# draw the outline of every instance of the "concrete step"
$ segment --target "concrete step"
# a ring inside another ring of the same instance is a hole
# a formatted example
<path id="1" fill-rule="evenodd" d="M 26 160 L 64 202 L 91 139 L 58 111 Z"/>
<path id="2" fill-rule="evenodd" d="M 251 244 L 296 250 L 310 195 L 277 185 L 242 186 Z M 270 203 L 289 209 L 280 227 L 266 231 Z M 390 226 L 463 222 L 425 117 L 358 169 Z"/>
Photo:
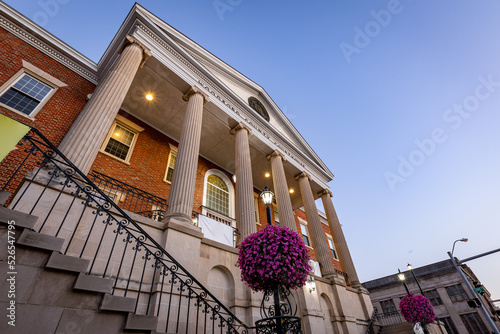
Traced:
<path id="1" fill-rule="evenodd" d="M 4 206 L 7 200 L 11 194 L 9 194 L 11 193 L 6 191 L 0 190 L 0 206 Z"/>
<path id="2" fill-rule="evenodd" d="M 8 224 L 8 222 L 13 221 L 15 222 L 16 228 L 20 228 L 33 229 L 38 219 L 38 217 L 17 211 L 6 208 L 2 205 L 0 205 L 0 223 L 4 224 Z"/>
<path id="3" fill-rule="evenodd" d="M 56 251 L 57 252 L 61 251 L 64 241 L 64 239 L 42 234 L 29 230 L 24 230 L 16 243 L 19 245 L 52 251 Z"/>
<path id="4" fill-rule="evenodd" d="M 138 315 L 131 313 L 129 313 L 127 317 L 126 323 L 124 328 L 125 330 L 144 331 L 155 331 L 157 327 L 158 319 L 156 316 Z"/>
<path id="5" fill-rule="evenodd" d="M 73 288 L 76 290 L 89 291 L 87 292 L 105 293 L 110 294 L 112 291 L 114 280 L 107 278 L 96 277 L 98 276 L 87 275 L 83 273 L 80 273 L 77 278 L 77 279 Z"/>
<path id="6" fill-rule="evenodd" d="M 99 309 L 102 311 L 111 311 L 131 313 L 134 312 L 136 300 L 133 298 L 110 295 L 111 294 L 105 294 L 102 299 Z"/>
<path id="7" fill-rule="evenodd" d="M 58 252 L 52 252 L 47 263 L 45 267 L 51 269 L 66 271 L 78 273 L 84 273 L 86 272 L 90 262 L 89 260 L 83 259 L 78 258 L 61 254 Z"/>

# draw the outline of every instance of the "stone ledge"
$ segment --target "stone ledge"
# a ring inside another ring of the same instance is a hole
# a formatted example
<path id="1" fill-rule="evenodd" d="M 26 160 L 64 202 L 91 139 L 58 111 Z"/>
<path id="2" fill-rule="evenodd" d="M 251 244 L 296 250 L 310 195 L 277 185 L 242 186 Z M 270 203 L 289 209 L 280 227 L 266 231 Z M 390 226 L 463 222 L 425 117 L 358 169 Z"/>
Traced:
<path id="1" fill-rule="evenodd" d="M 124 329 L 127 330 L 147 330 L 154 331 L 157 327 L 158 317 L 154 316 L 141 315 L 137 315 L 129 312 Z"/>
<path id="2" fill-rule="evenodd" d="M 202 244 L 206 245 L 223 250 L 231 253 L 238 254 L 238 249 L 234 247 L 229 246 L 218 242 L 207 238 L 203 238 L 201 241 Z"/>
<path id="3" fill-rule="evenodd" d="M 162 222 L 166 225 L 164 225 L 164 230 L 172 229 L 180 232 L 186 234 L 202 239 L 204 238 L 204 234 L 201 232 L 201 228 L 197 227 L 192 224 L 187 223 L 175 217 L 169 217 L 171 218 L 167 218 Z"/>
<path id="4" fill-rule="evenodd" d="M 113 280 L 111 279 L 88 275 L 80 273 L 75 283 L 73 288 L 76 290 L 81 290 L 90 292 L 105 293 L 110 294 L 112 290 L 113 284 Z"/>
<path id="5" fill-rule="evenodd" d="M 64 239 L 42 234 L 29 230 L 24 230 L 18 240 L 16 244 L 35 248 L 59 252 L 63 245 Z"/>
<path id="6" fill-rule="evenodd" d="M 99 310 L 104 311 L 109 311 L 124 312 L 129 313 L 134 312 L 136 300 L 133 298 L 117 296 L 111 295 L 106 293 L 102 299 Z"/>
<path id="7" fill-rule="evenodd" d="M 76 258 L 71 256 L 63 255 L 57 252 L 53 252 L 50 257 L 46 265 L 46 268 L 69 271 L 72 272 L 82 273 L 86 272 L 90 261 L 85 259 Z"/>
<path id="8" fill-rule="evenodd" d="M 16 227 L 26 228 L 29 229 L 33 229 L 38 219 L 38 217 L 17 211 L 6 208 L 0 205 L 0 223 L 6 224 L 10 221 L 14 220 Z"/>

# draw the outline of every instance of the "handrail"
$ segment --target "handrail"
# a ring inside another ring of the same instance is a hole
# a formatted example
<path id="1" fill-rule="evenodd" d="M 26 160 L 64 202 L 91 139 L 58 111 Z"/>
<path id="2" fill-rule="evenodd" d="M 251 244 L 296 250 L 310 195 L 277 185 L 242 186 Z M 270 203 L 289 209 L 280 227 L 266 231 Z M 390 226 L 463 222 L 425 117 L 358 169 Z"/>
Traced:
<path id="1" fill-rule="evenodd" d="M 378 313 L 378 309 L 376 308 L 374 308 L 372 315 L 370 319 L 370 322 L 367 329 L 366 334 L 375 334 L 373 330 L 373 327 L 375 322 L 377 318 Z"/>
<path id="2" fill-rule="evenodd" d="M 93 212 L 94 218 L 83 247 L 80 251 L 80 257 L 92 250 L 88 242 L 90 237 L 97 229 L 95 224 L 98 217 L 103 217 L 104 228 L 87 274 L 98 274 L 104 277 L 112 277 L 111 268 L 108 275 L 109 266 L 112 257 L 116 257 L 115 248 L 118 235 L 125 233 L 123 254 L 117 253 L 121 258 L 113 289 L 113 293 L 122 288 L 116 285 L 121 277 L 122 265 L 130 243 L 134 253 L 129 275 L 126 280 L 125 295 L 126 297 L 131 281 L 135 284 L 139 283 L 135 310 L 137 311 L 140 297 L 146 284 L 144 280 L 147 263 L 154 269 L 148 300 L 146 314 L 155 313 L 155 303 L 158 298 L 157 285 L 161 285 L 157 312 L 158 316 L 162 305 L 161 299 L 166 278 L 170 284 L 170 290 L 166 329 L 168 333 L 173 287 L 177 285 L 178 303 L 177 320 L 179 320 L 182 298 L 186 297 L 188 302 L 186 326 L 189 326 L 191 299 L 197 312 L 196 325 L 199 326 L 199 313 L 204 314 L 206 327 L 208 321 L 212 321 L 212 333 L 215 329 L 215 321 L 222 332 L 222 328 L 227 326 L 227 333 L 248 333 L 248 327 L 240 320 L 177 261 L 153 238 L 70 161 L 36 128 L 32 128 L 18 145 L 24 146 L 28 141 L 32 146 L 23 151 L 29 154 L 23 159 L 22 164 L 35 161 L 40 166 L 27 182 L 18 191 L 12 203 L 12 210 L 18 205 L 30 186 L 37 184 L 40 171 L 46 169 L 50 178 L 45 184 L 29 213 L 33 213 L 47 189 L 53 190 L 59 188 L 59 193 L 42 223 L 39 232 L 41 232 L 63 192 L 73 194 L 73 199 L 64 217 L 57 230 L 56 236 L 63 232 L 62 228 L 77 198 L 83 200 L 83 209 L 70 238 L 67 242 L 65 253 L 71 248 L 76 233 L 88 207 L 95 208 Z M 96 257 L 105 251 L 101 247 L 109 226 L 115 225 L 116 229 L 112 231 L 114 238 L 104 271 L 100 273 L 96 268 Z M 133 280 L 134 266 L 142 251 L 144 263 L 139 282 Z M 12 175 L 2 189 L 6 189 L 16 175 Z M 40 152 L 43 162 L 36 156 Z M 19 165 L 14 174 L 22 169 Z M 180 325 L 177 321 L 176 333 Z M 187 296 L 182 295 L 187 289 Z M 238 332 L 239 327 L 243 327 L 242 331 Z"/>

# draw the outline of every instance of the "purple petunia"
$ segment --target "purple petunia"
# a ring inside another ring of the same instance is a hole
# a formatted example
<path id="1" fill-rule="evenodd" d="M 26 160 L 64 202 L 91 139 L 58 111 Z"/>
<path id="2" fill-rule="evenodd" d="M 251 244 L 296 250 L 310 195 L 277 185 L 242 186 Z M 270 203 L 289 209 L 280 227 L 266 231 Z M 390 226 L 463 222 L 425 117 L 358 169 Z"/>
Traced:
<path id="1" fill-rule="evenodd" d="M 236 266 L 241 269 L 241 279 L 246 282 L 251 289 L 255 291 L 263 291 L 272 289 L 279 285 L 292 289 L 296 289 L 304 285 L 311 268 L 309 264 L 309 255 L 302 239 L 298 233 L 284 226 L 271 225 L 266 227 L 261 231 L 250 235 L 241 243 L 239 251 L 239 256 Z"/>
<path id="2" fill-rule="evenodd" d="M 435 313 L 431 304 L 429 300 L 425 296 L 419 295 L 413 295 L 411 292 L 402 298 L 399 304 L 400 309 L 402 314 L 406 321 L 410 323 L 415 324 L 419 322 L 434 323 L 435 319 Z"/>

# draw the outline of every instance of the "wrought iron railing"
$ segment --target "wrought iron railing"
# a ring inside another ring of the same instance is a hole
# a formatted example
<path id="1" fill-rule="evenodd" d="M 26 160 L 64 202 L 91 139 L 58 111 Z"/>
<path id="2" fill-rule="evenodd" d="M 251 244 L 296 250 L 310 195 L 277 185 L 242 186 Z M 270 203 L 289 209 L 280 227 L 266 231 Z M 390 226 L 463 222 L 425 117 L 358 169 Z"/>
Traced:
<path id="1" fill-rule="evenodd" d="M 394 312 L 387 313 L 377 314 L 377 319 L 381 326 L 387 326 L 406 322 L 405 320 L 399 311 L 392 311 Z"/>
<path id="2" fill-rule="evenodd" d="M 135 313 L 159 316 L 160 331 L 182 333 L 248 333 L 249 327 L 241 321 L 178 262 L 154 239 L 105 193 L 102 188 L 93 182 L 77 168 L 44 136 L 34 127 L 18 144 L 18 150 L 14 150 L 0 165 L 0 189 L 13 193 L 8 202 L 10 208 L 39 216 L 35 231 L 65 239 L 62 253 L 90 260 L 87 274 L 115 279 L 112 291 L 114 295 L 135 298 Z"/>
<path id="3" fill-rule="evenodd" d="M 378 309 L 376 308 L 374 308 L 366 333 L 367 334 L 376 334 L 374 328 L 375 323 L 377 319 L 378 313 Z"/>
<path id="4" fill-rule="evenodd" d="M 104 174 L 93 170 L 89 175 L 89 179 L 121 208 L 153 219 L 159 221 L 165 217 L 160 214 L 166 211 L 167 203 L 166 199 L 160 197 Z"/>

